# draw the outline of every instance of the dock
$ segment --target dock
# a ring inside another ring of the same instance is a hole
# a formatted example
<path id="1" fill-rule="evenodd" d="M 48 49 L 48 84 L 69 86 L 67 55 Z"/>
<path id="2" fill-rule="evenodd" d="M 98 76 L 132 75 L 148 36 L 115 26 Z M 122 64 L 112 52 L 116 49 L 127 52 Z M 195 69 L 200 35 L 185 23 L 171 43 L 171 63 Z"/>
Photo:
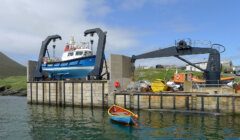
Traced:
<path id="1" fill-rule="evenodd" d="M 233 114 L 240 113 L 240 94 L 224 93 L 211 93 L 201 90 L 201 92 L 197 91 L 185 92 L 161 92 L 157 93 L 147 92 L 132 92 L 124 90 L 131 81 L 133 76 L 132 69 L 133 68 L 130 57 L 119 55 L 111 55 L 109 68 L 110 72 L 110 80 L 68 80 L 46 81 L 35 81 L 31 80 L 31 72 L 34 68 L 34 63 L 29 61 L 28 75 L 29 79 L 27 85 L 27 100 L 29 104 L 46 105 L 52 105 L 62 107 L 68 106 L 84 108 L 85 107 L 96 108 L 96 107 L 105 109 L 114 104 L 135 110 L 139 110 L 143 109 L 164 111 L 183 112 L 190 112 L 194 113 L 199 112 L 203 114 L 208 113 L 218 114 L 225 113 Z M 114 86 L 115 81 L 119 81 L 121 86 L 117 89 Z"/>

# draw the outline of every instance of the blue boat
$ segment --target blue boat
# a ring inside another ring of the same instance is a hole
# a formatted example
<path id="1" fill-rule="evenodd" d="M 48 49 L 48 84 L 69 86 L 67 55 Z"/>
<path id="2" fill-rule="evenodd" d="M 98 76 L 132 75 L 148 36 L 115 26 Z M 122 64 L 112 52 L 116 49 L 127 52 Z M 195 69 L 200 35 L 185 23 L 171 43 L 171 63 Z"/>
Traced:
<path id="1" fill-rule="evenodd" d="M 75 43 L 73 36 L 69 42 L 65 45 L 63 54 L 61 58 L 55 58 L 55 46 L 56 48 L 55 41 L 58 40 L 62 40 L 61 36 L 57 35 L 51 35 L 46 38 L 42 43 L 39 54 L 38 60 L 36 66 L 35 71 L 32 72 L 32 76 L 31 80 L 35 81 L 48 80 L 65 80 L 65 79 L 69 80 L 74 79 L 81 80 L 85 79 L 86 80 L 102 80 L 104 75 L 104 78 L 109 79 L 109 74 L 108 70 L 104 51 L 106 43 L 106 36 L 107 32 L 103 32 L 100 28 L 96 28 L 92 29 L 89 29 L 84 32 L 85 37 L 89 35 L 93 37 L 96 33 L 98 37 L 98 41 L 97 45 L 96 50 L 93 55 L 93 44 L 94 40 L 91 39 L 89 42 L 85 42 Z M 53 54 L 50 58 L 48 46 L 52 41 Z M 106 71 L 103 72 L 104 63 Z"/>
<path id="2" fill-rule="evenodd" d="M 96 56 L 95 55 L 93 56 L 85 57 L 72 60 L 58 62 L 48 63 L 42 64 L 42 69 L 44 73 L 47 73 L 48 77 L 48 78 L 55 79 L 68 79 L 66 78 L 77 79 L 86 78 L 87 76 L 94 68 Z"/>
<path id="3" fill-rule="evenodd" d="M 87 43 L 84 43 L 80 45 L 75 43 L 74 39 L 72 38 L 69 43 L 65 46 L 64 51 L 64 52 L 60 61 L 54 60 L 56 61 L 50 62 L 52 61 L 48 59 L 50 58 L 43 58 L 42 69 L 43 73 L 48 76 L 48 78 L 61 80 L 62 79 L 82 79 L 87 77 L 87 76 L 94 68 L 96 60 L 96 55 L 93 55 L 92 50 Z"/>
<path id="4" fill-rule="evenodd" d="M 111 106 L 108 110 L 108 113 L 110 117 L 111 120 L 119 123 L 131 125 L 129 124 L 136 124 L 136 120 L 138 117 L 138 115 L 126 109 L 116 105 Z"/>

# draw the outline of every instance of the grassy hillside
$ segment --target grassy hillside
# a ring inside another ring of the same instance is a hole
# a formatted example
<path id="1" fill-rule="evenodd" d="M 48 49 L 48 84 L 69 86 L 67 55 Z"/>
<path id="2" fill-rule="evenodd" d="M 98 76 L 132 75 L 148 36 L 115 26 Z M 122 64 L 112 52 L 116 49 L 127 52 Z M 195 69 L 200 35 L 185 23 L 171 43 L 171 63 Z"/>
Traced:
<path id="1" fill-rule="evenodd" d="M 26 81 L 26 76 L 13 76 L 11 77 L 0 79 L 0 87 L 3 86 L 5 86 L 14 90 L 25 89 L 26 89 L 27 86 Z"/>
<path id="2" fill-rule="evenodd" d="M 25 67 L 22 65 L 13 60 L 4 54 L 0 52 L 0 79 L 3 78 L 5 78 L 11 76 L 21 76 L 26 75 L 26 67 Z"/>
<path id="3" fill-rule="evenodd" d="M 142 80 L 147 80 L 151 82 L 157 79 L 162 79 L 167 81 L 170 80 L 176 71 L 176 69 L 167 69 L 169 70 L 163 69 L 136 69 L 134 73 L 134 79 L 135 81 Z M 203 76 L 202 72 L 192 72 L 193 75 L 199 77 L 199 78 L 203 78 Z M 235 82 L 240 83 L 240 76 L 235 76 Z M 225 74 L 221 74 L 222 77 L 230 77 L 234 75 Z M 186 71 L 182 70 L 178 70 L 178 73 L 183 73 Z"/>
<path id="4" fill-rule="evenodd" d="M 167 81 L 170 80 L 176 71 L 176 69 L 136 69 L 134 75 L 134 79 L 135 81 L 142 80 L 149 80 L 151 82 L 157 79 L 162 79 Z M 202 77 L 202 73 L 200 72 L 193 72 L 194 75 L 200 77 Z M 186 72 L 183 70 L 179 70 L 178 68 L 178 73 Z"/>

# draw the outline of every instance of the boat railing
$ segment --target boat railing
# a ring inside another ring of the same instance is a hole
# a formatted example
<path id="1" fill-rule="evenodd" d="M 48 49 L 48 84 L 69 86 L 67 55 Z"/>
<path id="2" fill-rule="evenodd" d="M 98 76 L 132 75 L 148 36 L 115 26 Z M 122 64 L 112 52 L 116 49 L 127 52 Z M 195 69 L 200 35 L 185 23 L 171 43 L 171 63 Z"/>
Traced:
<path id="1" fill-rule="evenodd" d="M 56 57 L 54 58 L 47 57 L 43 57 L 43 62 L 44 64 L 56 62 L 60 62 L 61 60 L 61 59 Z"/>
<path id="2" fill-rule="evenodd" d="M 92 50 L 90 44 L 89 46 L 89 42 L 81 42 L 78 44 L 68 44 L 66 45 L 67 49 L 64 50 L 67 51 L 73 51 L 77 49 L 87 49 Z"/>

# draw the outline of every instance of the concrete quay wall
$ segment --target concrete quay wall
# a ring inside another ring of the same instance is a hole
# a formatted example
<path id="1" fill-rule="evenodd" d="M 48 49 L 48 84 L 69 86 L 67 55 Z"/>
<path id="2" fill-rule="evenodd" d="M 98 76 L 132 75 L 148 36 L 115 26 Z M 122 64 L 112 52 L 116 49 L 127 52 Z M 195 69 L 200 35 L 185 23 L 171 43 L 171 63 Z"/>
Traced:
<path id="1" fill-rule="evenodd" d="M 51 105 L 70 106 L 83 106 L 81 107 L 88 106 L 97 106 L 102 107 L 107 106 L 108 102 L 111 101 L 107 98 L 109 98 L 108 94 L 109 84 L 107 81 L 95 81 L 79 82 L 57 81 L 46 81 L 44 82 L 30 82 L 27 84 L 28 88 L 27 93 L 27 99 L 28 103 L 35 104 L 47 104 Z"/>
<path id="2" fill-rule="evenodd" d="M 134 93 L 130 94 L 122 93 L 115 93 L 114 98 L 114 103 L 127 108 L 138 109 L 160 109 L 175 110 L 190 111 L 209 112 L 214 113 L 212 112 L 221 113 L 240 113 L 240 96 L 232 94 L 233 95 L 227 94 L 217 94 L 185 93 Z"/>
<path id="3" fill-rule="evenodd" d="M 33 104 L 42 104 L 62 106 L 67 106 L 94 107 L 101 107 L 106 108 L 114 104 L 122 106 L 126 108 L 139 109 L 164 109 L 171 110 L 194 111 L 208 112 L 225 113 L 240 113 L 240 96 L 235 94 L 220 94 L 194 93 L 136 93 L 112 92 L 108 89 L 110 85 L 108 81 L 88 81 L 80 82 L 58 81 L 50 81 L 46 82 L 28 82 L 27 99 L 28 103 Z"/>

